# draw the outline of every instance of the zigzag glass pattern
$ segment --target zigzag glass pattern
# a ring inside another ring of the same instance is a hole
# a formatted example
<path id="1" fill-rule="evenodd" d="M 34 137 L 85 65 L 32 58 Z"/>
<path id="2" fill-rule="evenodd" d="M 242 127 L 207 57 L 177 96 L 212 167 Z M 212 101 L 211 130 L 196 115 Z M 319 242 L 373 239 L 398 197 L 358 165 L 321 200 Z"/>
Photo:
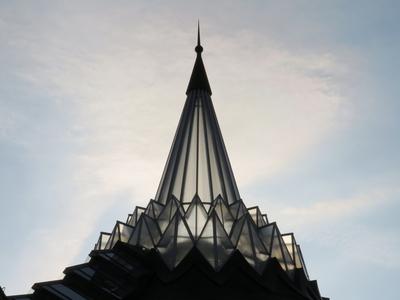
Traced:
<path id="1" fill-rule="evenodd" d="M 158 251 L 166 264 L 172 271 L 195 246 L 217 272 L 222 268 L 234 251 L 239 251 L 254 270 L 261 274 L 270 258 L 276 258 L 283 270 L 291 274 L 292 270 L 301 268 L 307 273 L 300 247 L 296 242 L 293 234 L 281 234 L 275 222 L 270 223 L 258 207 L 246 208 L 239 194 L 212 103 L 210 93 L 205 89 L 188 90 L 187 98 L 155 199 L 150 201 L 146 208 L 136 207 L 133 213 L 129 215 L 125 223 L 118 222 L 111 233 L 102 232 L 95 246 L 96 250 L 110 249 L 118 240 L 127 243 Z"/>

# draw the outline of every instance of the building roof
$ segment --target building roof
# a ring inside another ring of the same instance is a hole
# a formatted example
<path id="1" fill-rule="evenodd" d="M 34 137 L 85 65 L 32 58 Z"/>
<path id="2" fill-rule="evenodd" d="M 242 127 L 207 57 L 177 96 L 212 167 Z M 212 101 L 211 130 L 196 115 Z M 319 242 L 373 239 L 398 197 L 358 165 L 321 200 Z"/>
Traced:
<path id="1" fill-rule="evenodd" d="M 125 223 L 118 222 L 110 234 L 102 233 L 95 249 L 112 249 L 116 242 L 120 241 L 158 251 L 166 264 L 171 270 L 175 269 L 192 249 L 196 248 L 216 271 L 220 270 L 229 259 L 233 252 L 239 251 L 256 272 L 262 274 L 269 259 L 276 258 L 288 276 L 293 276 L 293 270 L 300 269 L 307 273 L 299 246 L 292 235 L 281 235 L 276 222 L 270 223 L 257 207 L 247 208 L 240 197 L 211 98 L 211 94 L 201 54 L 203 48 L 200 44 L 200 32 L 198 27 L 198 40 L 196 48 L 197 57 L 189 85 L 186 100 L 158 189 L 154 200 L 151 200 L 146 208 L 136 208 Z"/>
<path id="2" fill-rule="evenodd" d="M 146 207 L 136 207 L 125 222 L 118 221 L 111 233 L 102 232 L 92 252 L 89 263 L 67 268 L 63 280 L 34 284 L 34 296 L 22 295 L 13 299 L 61 299 L 158 299 L 170 294 L 176 299 L 204 299 L 203 284 L 212 287 L 211 295 L 223 299 L 234 299 L 235 295 L 247 295 L 245 299 L 300 299 L 321 300 L 316 282 L 309 280 L 301 250 L 292 233 L 281 234 L 276 223 L 268 220 L 258 207 L 247 208 L 240 197 L 211 98 L 211 92 L 201 55 L 203 48 L 200 44 L 200 31 L 198 26 L 197 56 L 187 91 L 186 101 L 163 173 L 155 199 L 150 200 Z M 182 291 L 189 292 L 197 288 L 203 291 L 195 295 L 177 295 L 177 287 Z M 255 291 L 251 298 L 248 289 Z"/>

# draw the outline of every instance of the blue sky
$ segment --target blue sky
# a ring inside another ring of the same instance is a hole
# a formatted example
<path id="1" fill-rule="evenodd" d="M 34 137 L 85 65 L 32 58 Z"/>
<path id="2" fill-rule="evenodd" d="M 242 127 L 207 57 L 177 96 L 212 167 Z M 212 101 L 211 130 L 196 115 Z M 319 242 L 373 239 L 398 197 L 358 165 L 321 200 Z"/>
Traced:
<path id="1" fill-rule="evenodd" d="M 197 18 L 201 20 L 205 62 L 213 92 L 213 100 L 242 197 L 248 206 L 259 205 L 283 232 L 294 232 L 302 248 L 311 278 L 317 279 L 322 293 L 334 299 L 399 299 L 397 281 L 400 270 L 400 186 L 399 130 L 400 92 L 400 36 L 400 6 L 398 1 L 170 1 L 167 5 L 160 1 L 4 1 L 0 3 L 0 195 L 2 205 L 0 223 L 3 245 L 0 258 L 0 285 L 5 286 L 7 294 L 27 292 L 34 282 L 60 278 L 64 267 L 85 261 L 100 231 L 110 231 L 117 219 L 124 220 L 136 205 L 145 205 L 155 193 L 185 98 L 185 90 L 194 61 L 194 49 Z"/>

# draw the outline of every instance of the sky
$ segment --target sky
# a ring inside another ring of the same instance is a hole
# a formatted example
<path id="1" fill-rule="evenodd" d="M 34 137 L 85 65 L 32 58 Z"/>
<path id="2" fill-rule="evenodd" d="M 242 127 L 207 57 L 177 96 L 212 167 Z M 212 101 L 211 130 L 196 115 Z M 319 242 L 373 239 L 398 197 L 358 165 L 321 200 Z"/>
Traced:
<path id="1" fill-rule="evenodd" d="M 258 204 L 271 221 L 276 221 L 282 232 L 294 232 L 301 247 L 311 279 L 317 279 L 322 294 L 336 300 L 400 299 L 397 286 L 400 270 L 400 135 L 400 84 L 400 34 L 400 5 L 398 1 L 171 1 L 42 1 L 0 1 L 0 231 L 2 238 L 0 254 L 0 284 L 7 294 L 26 293 L 35 282 L 62 278 L 62 271 L 67 266 L 84 262 L 97 239 L 100 231 L 111 231 L 117 219 L 124 221 L 137 205 L 145 205 L 155 194 L 185 99 L 185 92 L 195 58 L 196 26 L 199 17 L 202 30 L 203 57 L 213 93 L 214 104 L 241 196 L 248 207 Z"/>

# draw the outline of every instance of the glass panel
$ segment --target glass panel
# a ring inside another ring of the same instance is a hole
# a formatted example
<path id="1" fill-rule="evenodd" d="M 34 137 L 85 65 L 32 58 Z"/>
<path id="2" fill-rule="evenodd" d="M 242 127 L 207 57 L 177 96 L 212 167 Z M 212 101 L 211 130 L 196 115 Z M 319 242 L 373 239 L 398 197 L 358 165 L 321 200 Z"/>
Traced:
<path id="1" fill-rule="evenodd" d="M 223 199 L 220 196 L 214 201 L 213 206 L 210 212 L 211 214 L 214 210 L 224 227 L 226 232 L 229 234 L 231 231 L 234 220 L 233 216 L 232 216 L 231 212 Z"/>
<path id="2" fill-rule="evenodd" d="M 164 205 L 158 202 L 154 201 L 152 202 L 155 216 L 156 219 L 159 216 L 164 207 Z"/>
<path id="3" fill-rule="evenodd" d="M 119 234 L 118 225 L 118 221 L 115 225 L 110 237 L 106 244 L 105 249 L 111 249 L 116 243 L 119 239 Z"/>
<path id="4" fill-rule="evenodd" d="M 237 247 L 241 253 L 252 267 L 255 268 L 256 266 L 256 262 L 253 251 L 253 247 L 252 243 L 250 239 L 250 235 L 248 226 L 246 226 L 246 222 L 244 222 L 241 235 L 239 237 Z"/>
<path id="5" fill-rule="evenodd" d="M 196 246 L 213 268 L 217 271 L 221 269 L 230 256 L 234 249 L 232 244 L 217 215 L 213 212 L 208 220 L 200 237 L 196 245 Z"/>
<path id="6" fill-rule="evenodd" d="M 257 207 L 252 207 L 247 209 L 248 211 L 248 212 L 255 223 L 256 225 L 257 223 Z"/>
<path id="7" fill-rule="evenodd" d="M 185 167 L 186 169 L 184 174 L 183 189 L 182 198 L 178 200 L 180 200 L 183 202 L 190 202 L 196 194 L 197 182 L 197 156 L 198 146 L 197 142 L 198 138 L 198 111 L 197 107 L 198 99 L 196 99 L 196 106 L 194 112 L 191 128 L 190 140 L 190 144 L 187 150 L 187 158 Z"/>
<path id="8" fill-rule="evenodd" d="M 278 237 L 279 235 L 281 245 L 284 258 L 286 262 L 287 270 L 289 271 L 294 270 L 294 263 L 292 258 L 288 250 L 288 248 L 285 241 L 284 241 L 283 237 L 280 233 L 278 229 L 277 228 Z"/>
<path id="9" fill-rule="evenodd" d="M 250 216 L 247 214 L 242 217 L 242 218 L 235 222 L 232 232 L 231 240 L 236 247 L 241 253 L 250 265 L 260 274 L 264 270 L 265 264 L 269 256 L 267 251 L 258 236 L 256 227 L 252 221 Z"/>
<path id="10" fill-rule="evenodd" d="M 296 244 L 294 244 L 294 255 L 295 267 L 297 268 L 301 268 L 304 266 L 302 266 L 298 252 L 298 245 Z"/>
<path id="11" fill-rule="evenodd" d="M 176 169 L 176 165 L 181 162 L 177 161 L 186 156 L 180 152 L 186 147 L 182 147 L 182 143 L 186 139 L 188 132 L 188 122 L 190 122 L 191 113 L 193 109 L 193 101 L 191 101 L 191 93 L 187 98 L 185 104 L 178 126 L 170 152 L 167 161 L 157 193 L 156 200 L 162 203 L 166 203 L 171 195 L 169 194 L 173 184 L 172 180 L 174 176 L 176 186 L 181 186 L 182 180 L 181 182 L 182 176 L 181 172 L 179 177 L 176 172 L 180 173 L 180 168 Z M 179 193 L 175 196 L 180 197 L 180 190 Z M 176 180 L 177 178 L 181 179 L 177 182 Z"/>
<path id="12" fill-rule="evenodd" d="M 207 144 L 206 135 L 206 128 L 204 122 L 203 114 L 202 101 L 198 101 L 198 111 L 199 113 L 198 120 L 199 125 L 198 130 L 198 188 L 197 193 L 201 200 L 206 202 L 210 202 L 214 199 L 212 195 L 211 186 L 211 181 L 209 177 L 210 174 L 209 169 L 209 164 Z"/>
<path id="13" fill-rule="evenodd" d="M 241 217 L 247 213 L 247 210 L 242 200 L 240 200 L 230 205 L 230 209 L 233 216 L 236 220 L 241 218 Z"/>
<path id="14" fill-rule="evenodd" d="M 203 98 L 203 109 L 204 113 L 203 114 L 205 125 L 206 132 L 205 133 L 205 137 L 207 140 L 208 154 L 210 167 L 212 190 L 212 196 L 215 198 L 220 195 L 220 196 L 224 197 L 225 195 L 222 188 L 222 177 L 221 179 L 222 174 L 220 170 L 217 152 L 216 145 L 214 141 L 213 131 L 212 127 L 210 123 L 210 117 L 208 107 L 206 102 Z"/>
<path id="15" fill-rule="evenodd" d="M 175 172 L 176 172 L 175 178 L 173 180 L 173 185 L 171 193 L 178 199 L 180 199 L 182 190 L 184 172 L 185 168 L 185 163 L 187 156 L 188 147 L 188 143 L 190 135 L 190 123 L 187 123 L 184 134 L 181 141 L 180 140 L 181 145 L 179 145 L 180 149 L 179 150 L 180 152 L 176 162 L 176 166 L 170 166 L 176 168 Z M 190 112 L 190 116 L 191 116 L 193 112 Z M 191 122 L 188 118 L 187 122 Z"/>
<path id="16" fill-rule="evenodd" d="M 267 214 L 263 214 L 262 216 L 264 220 L 265 224 L 269 224 L 269 223 L 268 219 Z"/>
<path id="17" fill-rule="evenodd" d="M 306 275 L 307 273 L 306 269 L 299 252 L 299 245 L 297 245 L 295 238 L 293 233 L 289 233 L 291 234 L 287 234 L 283 235 L 285 242 L 287 245 L 290 253 L 294 262 L 295 268 L 304 268 Z"/>
<path id="18" fill-rule="evenodd" d="M 277 259 L 283 270 L 287 270 L 284 258 L 280 244 L 279 238 L 276 225 L 275 228 L 274 233 L 271 250 L 271 257 L 275 257 Z"/>
<path id="19" fill-rule="evenodd" d="M 200 200 L 198 197 L 195 197 L 192 202 L 185 215 L 185 218 L 192 235 L 196 241 L 200 234 L 206 222 L 208 217 L 207 213 Z"/>
<path id="20" fill-rule="evenodd" d="M 151 237 L 153 243 L 155 246 L 158 242 L 161 236 L 161 232 L 157 222 L 153 219 L 149 217 L 145 216 L 144 219 L 147 229 Z"/>
<path id="21" fill-rule="evenodd" d="M 193 239 L 192 237 L 189 229 L 186 222 L 184 220 L 178 213 L 177 215 L 179 216 L 177 226 L 178 226 L 177 231 L 177 253 L 175 263 L 175 267 L 179 264 L 188 253 L 193 247 Z"/>
<path id="22" fill-rule="evenodd" d="M 224 228 L 223 224 L 222 224 L 217 216 L 214 216 L 213 219 L 215 226 L 215 232 L 214 236 L 216 247 L 216 259 L 217 257 L 216 266 L 216 270 L 220 270 L 229 258 L 232 253 L 234 250 L 234 248 L 229 238 L 227 233 Z"/>
<path id="23" fill-rule="evenodd" d="M 148 205 L 145 211 L 145 214 L 149 216 L 154 219 L 156 219 L 159 215 L 164 207 L 165 206 L 153 200 L 151 200 Z"/>
<path id="24" fill-rule="evenodd" d="M 134 227 L 128 225 L 120 222 L 118 222 L 120 237 L 120 241 L 125 242 L 127 242 L 129 239 L 133 231 Z"/>
<path id="25" fill-rule="evenodd" d="M 206 202 L 202 201 L 202 203 L 204 207 L 208 214 L 209 211 L 210 213 L 211 206 L 211 202 Z"/>
<path id="26" fill-rule="evenodd" d="M 135 226 L 139 219 L 141 215 L 145 210 L 145 208 L 137 206 L 134 211 L 132 215 L 132 216 L 127 223 L 128 225 Z"/>
<path id="27" fill-rule="evenodd" d="M 267 224 L 267 222 L 265 222 L 263 215 L 262 215 L 260 210 L 258 208 L 257 211 L 257 226 L 260 227 L 261 227 Z"/>
<path id="28" fill-rule="evenodd" d="M 156 243 L 158 242 L 160 236 L 160 232 L 156 223 L 153 219 L 148 216 L 143 214 L 133 232 L 133 233 L 129 239 L 128 243 L 134 245 L 138 245 L 148 249 L 154 248 Z"/>
<path id="29" fill-rule="evenodd" d="M 183 216 L 184 212 L 183 209 L 180 204 L 176 198 L 172 196 L 173 197 L 169 200 L 160 214 L 157 220 L 158 224 L 162 233 L 164 231 L 172 219 L 175 214 L 175 213 L 178 209 L 179 211 Z"/>
<path id="30" fill-rule="evenodd" d="M 109 233 L 102 232 L 100 235 L 100 249 L 106 249 L 106 245 L 107 243 L 110 238 L 111 234 Z"/>
<path id="31" fill-rule="evenodd" d="M 187 213 L 188 209 L 189 208 L 191 203 L 181 203 L 182 206 L 185 213 Z"/>
<path id="32" fill-rule="evenodd" d="M 139 234 L 138 245 L 139 245 L 148 249 L 150 249 L 154 247 L 154 242 L 150 233 L 147 225 L 145 219 L 146 219 L 144 215 L 143 218 L 141 220 L 142 224 L 141 225 L 141 231 L 140 229 Z"/>
<path id="33" fill-rule="evenodd" d="M 143 224 L 142 218 L 136 225 L 134 228 L 133 232 L 128 241 L 129 244 L 134 245 L 139 245 L 140 236 Z"/>
<path id="34" fill-rule="evenodd" d="M 132 214 L 129 214 L 126 221 L 127 224 L 131 224 L 132 220 Z"/>
<path id="35" fill-rule="evenodd" d="M 265 247 L 270 254 L 271 252 L 272 241 L 274 229 L 276 225 L 274 224 L 276 223 L 271 223 L 273 224 L 269 224 L 260 228 L 259 229 L 259 235 Z"/>
<path id="36" fill-rule="evenodd" d="M 212 103 L 211 99 L 208 94 L 204 94 L 204 106 L 207 110 L 207 114 L 209 117 L 211 133 L 212 133 L 215 145 L 216 159 L 220 166 L 220 179 L 225 188 L 225 199 L 228 203 L 232 203 L 239 199 L 237 189 L 231 169 L 228 157 L 225 148 L 223 140 L 218 123 Z"/>
<path id="37" fill-rule="evenodd" d="M 166 264 L 171 270 L 177 266 L 185 256 L 186 256 L 193 246 L 193 240 L 190 233 L 189 234 L 189 229 L 181 214 L 177 212 L 172 220 L 166 229 L 160 240 L 158 244 L 158 249 L 163 259 Z"/>

